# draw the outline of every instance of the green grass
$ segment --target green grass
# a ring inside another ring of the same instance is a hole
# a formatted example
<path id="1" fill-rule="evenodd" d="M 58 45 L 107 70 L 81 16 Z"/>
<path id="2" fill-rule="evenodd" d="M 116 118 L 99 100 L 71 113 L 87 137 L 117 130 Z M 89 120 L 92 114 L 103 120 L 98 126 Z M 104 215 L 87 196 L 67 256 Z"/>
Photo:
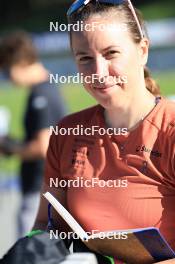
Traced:
<path id="1" fill-rule="evenodd" d="M 161 19 L 173 17 L 175 17 L 175 2 L 171 0 L 168 0 L 164 1 L 152 1 L 151 3 L 141 4 L 139 6 L 140 10 L 143 12 L 144 18 L 148 20 Z"/>
<path id="2" fill-rule="evenodd" d="M 59 16 L 60 25 L 62 23 L 67 23 L 66 18 L 66 11 L 69 5 L 61 4 L 60 3 L 54 4 L 53 1 L 48 1 L 48 5 L 44 7 L 36 4 L 32 10 L 28 10 L 28 14 L 24 15 L 22 19 L 19 18 L 18 12 L 15 12 L 17 19 L 13 16 L 9 19 L 7 19 L 6 23 L 1 23 L 0 27 L 1 31 L 7 32 L 11 30 L 14 30 L 18 28 L 22 28 L 25 30 L 32 32 L 36 32 L 47 31 L 49 26 L 49 21 L 57 21 Z M 154 19 L 160 19 L 164 18 L 175 17 L 175 1 L 171 0 L 162 1 L 158 0 L 153 1 L 145 2 L 144 4 L 141 0 L 137 7 L 143 12 L 145 19 L 149 20 Z M 15 20 L 15 23 L 10 22 Z"/>
<path id="3" fill-rule="evenodd" d="M 10 133 L 13 137 L 22 138 L 24 134 L 24 132 L 21 120 L 23 120 L 23 117 L 25 106 L 26 101 L 27 93 L 24 89 L 15 89 L 10 85 L 1 83 L 0 92 L 0 107 L 5 107 L 9 110 L 11 115 L 10 126 Z M 13 172 L 18 170 L 19 166 L 19 159 L 16 157 L 5 158 L 5 159 L 0 156 L 0 171 L 3 170 L 10 172 Z"/>
<path id="4" fill-rule="evenodd" d="M 23 128 L 21 120 L 22 120 L 24 112 L 27 94 L 27 91 L 24 89 L 15 89 L 9 84 L 2 84 L 4 83 L 0 84 L 0 106 L 4 106 L 4 107 L 8 108 L 12 116 L 11 118 L 10 133 L 14 134 L 13 135 L 21 138 L 23 135 Z"/>
<path id="5" fill-rule="evenodd" d="M 88 107 L 96 104 L 96 101 L 84 90 L 83 86 L 79 85 L 71 84 L 63 87 L 62 88 L 64 98 L 69 108 L 70 113 L 71 112 L 75 112 Z"/>
<path id="6" fill-rule="evenodd" d="M 163 73 L 159 74 L 155 74 L 153 75 L 158 84 L 160 85 L 162 94 L 166 96 L 167 95 L 175 94 L 175 75 L 174 71 L 172 72 Z"/>
<path id="7" fill-rule="evenodd" d="M 1 84 L 2 89 L 0 89 L 0 106 L 4 106 L 8 107 L 10 111 L 12 116 L 10 134 L 18 138 L 22 138 L 24 134 L 22 124 L 23 117 L 25 106 L 27 94 L 26 90 L 22 89 L 15 89 L 9 85 Z M 70 85 L 62 86 L 63 96 L 69 108 L 69 112 L 74 112 L 96 104 L 95 100 L 91 97 L 87 93 L 81 85 Z M 175 88 L 174 90 L 175 82 L 175 74 L 172 72 L 161 74 L 154 74 L 155 79 L 157 80 L 161 87 L 162 94 L 166 96 L 175 93 Z M 17 171 L 19 165 L 19 161 L 17 158 L 3 159 L 0 156 L 0 170 L 4 169 L 12 172 Z"/>

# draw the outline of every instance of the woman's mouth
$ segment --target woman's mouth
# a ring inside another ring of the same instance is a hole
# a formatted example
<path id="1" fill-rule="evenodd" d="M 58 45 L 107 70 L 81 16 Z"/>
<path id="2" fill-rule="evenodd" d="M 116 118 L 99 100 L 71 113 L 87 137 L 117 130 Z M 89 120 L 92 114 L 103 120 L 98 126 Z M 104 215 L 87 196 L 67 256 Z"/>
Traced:
<path id="1" fill-rule="evenodd" d="M 117 89 L 121 86 L 117 84 L 114 85 L 110 86 L 96 87 L 94 87 L 95 90 L 101 93 L 106 93 L 110 92 L 115 89 Z"/>

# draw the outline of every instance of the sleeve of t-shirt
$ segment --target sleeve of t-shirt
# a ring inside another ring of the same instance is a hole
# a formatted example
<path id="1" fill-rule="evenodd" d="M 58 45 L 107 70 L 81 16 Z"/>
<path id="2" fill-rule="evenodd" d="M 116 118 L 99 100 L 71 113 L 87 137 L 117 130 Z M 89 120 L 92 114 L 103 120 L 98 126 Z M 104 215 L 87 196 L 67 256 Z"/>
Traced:
<path id="1" fill-rule="evenodd" d="M 175 180 L 175 126 L 174 129 L 171 130 L 168 135 L 167 139 L 168 139 L 166 143 L 165 150 L 165 154 L 166 164 L 168 165 L 167 170 L 168 168 L 168 174 L 170 177 L 171 179 L 172 177 L 174 182 Z"/>
<path id="2" fill-rule="evenodd" d="M 162 157 L 160 161 L 162 164 L 161 166 L 166 175 L 168 175 L 169 179 L 173 185 L 175 182 L 175 125 L 174 127 L 170 125 L 169 125 L 166 133 L 164 135 L 163 133 L 163 138 L 161 139 L 162 147 Z"/>
<path id="3" fill-rule="evenodd" d="M 56 182 L 56 181 L 61 179 L 60 170 L 60 166 L 59 151 L 58 140 L 57 136 L 53 134 L 50 138 L 49 146 L 48 148 L 47 155 L 45 163 L 45 171 L 44 180 L 47 185 L 51 187 L 53 187 L 50 185 L 54 183 L 52 182 Z"/>
<path id="4" fill-rule="evenodd" d="M 172 141 L 172 172 L 175 180 L 175 130 L 174 128 L 174 133 Z"/>

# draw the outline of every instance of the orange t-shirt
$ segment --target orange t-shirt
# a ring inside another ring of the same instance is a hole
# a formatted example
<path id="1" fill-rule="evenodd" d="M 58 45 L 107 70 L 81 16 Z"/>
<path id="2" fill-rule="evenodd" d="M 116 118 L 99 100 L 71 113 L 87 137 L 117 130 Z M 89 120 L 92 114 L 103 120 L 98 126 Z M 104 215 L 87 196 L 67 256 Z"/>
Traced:
<path id="1" fill-rule="evenodd" d="M 67 194 L 67 207 L 70 212 L 85 230 L 89 232 L 93 230 L 105 231 L 123 229 L 151 227 L 158 227 L 174 250 L 175 250 L 175 236 L 174 232 L 175 228 L 175 104 L 163 98 L 160 101 L 135 130 L 125 135 L 102 135 L 96 134 L 92 136 L 82 135 L 52 135 L 48 151 L 45 174 L 45 181 L 49 184 L 51 178 L 68 181 L 77 179 L 90 180 L 94 178 L 106 181 L 112 180 L 117 182 L 122 187 L 101 187 L 97 185 L 90 188 L 83 186 L 76 188 L 72 186 L 66 188 Z M 74 128 L 81 124 L 85 128 L 94 126 L 105 127 L 104 114 L 104 109 L 99 105 L 65 117 L 59 124 L 59 128 L 62 128 L 62 133 L 65 128 Z M 123 186 L 127 183 L 127 187 Z"/>

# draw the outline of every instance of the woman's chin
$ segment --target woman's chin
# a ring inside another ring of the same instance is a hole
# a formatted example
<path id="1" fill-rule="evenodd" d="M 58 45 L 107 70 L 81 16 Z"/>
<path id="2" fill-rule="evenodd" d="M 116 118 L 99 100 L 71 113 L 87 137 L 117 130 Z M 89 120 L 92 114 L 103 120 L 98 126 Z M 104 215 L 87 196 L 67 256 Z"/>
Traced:
<path id="1" fill-rule="evenodd" d="M 119 104 L 120 101 L 124 101 L 122 100 L 124 89 L 124 87 L 120 85 L 115 85 L 108 88 L 103 88 L 105 89 L 99 88 L 85 87 L 86 91 L 102 106 L 105 108 L 110 108 Z"/>
<path id="2" fill-rule="evenodd" d="M 99 102 L 103 102 L 101 103 L 108 102 L 107 105 L 110 101 L 112 105 L 113 102 L 114 104 L 114 101 L 118 100 L 122 95 L 122 91 L 120 86 L 114 85 L 116 86 L 111 87 L 107 89 L 104 89 L 104 91 L 100 91 L 96 90 L 95 91 L 93 94 L 93 95 L 96 99 Z"/>
<path id="3" fill-rule="evenodd" d="M 99 98 L 99 97 L 97 98 L 96 96 L 96 99 L 101 106 L 106 109 L 112 108 L 117 106 L 119 103 L 119 101 L 115 98 L 117 97 L 112 96 L 114 97 L 109 96 L 107 97 Z"/>

